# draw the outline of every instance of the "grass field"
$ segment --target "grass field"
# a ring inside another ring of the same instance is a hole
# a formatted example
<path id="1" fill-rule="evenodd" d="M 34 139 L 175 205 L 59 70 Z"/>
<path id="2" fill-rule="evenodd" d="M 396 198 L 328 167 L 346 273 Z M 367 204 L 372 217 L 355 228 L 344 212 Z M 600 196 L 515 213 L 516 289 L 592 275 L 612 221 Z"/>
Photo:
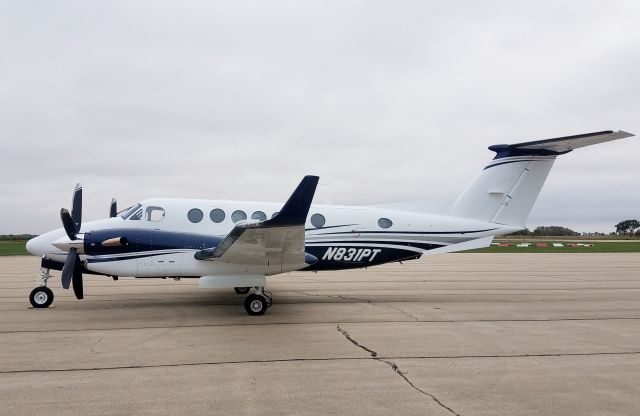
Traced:
<path id="1" fill-rule="evenodd" d="M 25 245 L 26 241 L 0 241 L 0 256 L 5 255 L 25 255 L 29 253 L 26 250 Z"/>
<path id="2" fill-rule="evenodd" d="M 603 253 L 626 252 L 640 252 L 640 240 L 630 241 L 625 240 L 600 242 L 596 240 L 588 241 L 588 244 L 594 244 L 590 247 L 579 246 L 577 247 L 570 247 L 565 245 L 564 247 L 553 247 L 551 243 L 558 242 L 562 242 L 562 244 L 567 244 L 567 241 L 555 240 L 536 240 L 525 241 L 528 242 L 535 241 L 530 247 L 516 247 L 515 242 L 509 241 L 512 245 L 508 247 L 501 247 L 493 245 L 487 248 L 467 251 L 467 252 L 488 253 L 581 253 Z M 534 243 L 546 243 L 549 247 L 536 247 Z M 523 242 L 522 239 L 516 243 Z"/>

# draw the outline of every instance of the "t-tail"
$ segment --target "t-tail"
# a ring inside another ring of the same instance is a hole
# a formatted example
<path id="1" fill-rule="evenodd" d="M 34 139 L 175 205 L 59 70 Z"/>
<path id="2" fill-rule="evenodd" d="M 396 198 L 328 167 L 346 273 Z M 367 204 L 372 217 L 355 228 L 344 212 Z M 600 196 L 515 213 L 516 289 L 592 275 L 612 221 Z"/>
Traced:
<path id="1" fill-rule="evenodd" d="M 603 131 L 599 132 L 508 145 L 504 144 L 490 146 L 489 149 L 497 153 L 494 159 L 485 167 L 481 173 L 455 201 L 452 212 L 452 216 L 476 219 L 506 225 L 524 228 L 526 220 L 554 163 L 557 156 L 570 152 L 574 149 L 633 136 L 635 135 L 622 131 Z"/>

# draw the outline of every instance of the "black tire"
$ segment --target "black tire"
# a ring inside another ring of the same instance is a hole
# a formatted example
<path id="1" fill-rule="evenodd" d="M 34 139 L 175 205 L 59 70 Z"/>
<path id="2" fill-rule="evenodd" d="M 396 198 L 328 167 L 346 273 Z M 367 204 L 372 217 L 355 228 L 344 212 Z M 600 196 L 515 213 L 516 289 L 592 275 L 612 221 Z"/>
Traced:
<path id="1" fill-rule="evenodd" d="M 30 302 L 33 308 L 48 308 L 52 303 L 54 299 L 54 294 L 49 288 L 45 286 L 40 286 L 42 287 L 37 287 L 32 290 L 29 297 Z"/>
<path id="2" fill-rule="evenodd" d="M 251 287 L 234 287 L 234 290 L 236 294 L 246 294 L 250 292 Z"/>
<path id="3" fill-rule="evenodd" d="M 257 294 L 252 294 L 246 298 L 244 303 L 245 309 L 249 315 L 253 316 L 257 316 L 264 315 L 268 307 L 267 301 L 265 297 Z"/>

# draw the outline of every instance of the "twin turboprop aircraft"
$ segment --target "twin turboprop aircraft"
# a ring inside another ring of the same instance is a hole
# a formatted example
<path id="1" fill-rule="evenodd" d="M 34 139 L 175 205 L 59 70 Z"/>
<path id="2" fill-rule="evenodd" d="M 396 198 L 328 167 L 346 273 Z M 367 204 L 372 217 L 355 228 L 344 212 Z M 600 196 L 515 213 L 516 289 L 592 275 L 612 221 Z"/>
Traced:
<path id="1" fill-rule="evenodd" d="M 63 227 L 29 240 L 26 248 L 32 254 L 41 256 L 41 285 L 31 292 L 30 301 L 34 308 L 46 308 L 52 303 L 54 295 L 47 285 L 51 270 L 61 270 L 61 282 L 64 289 L 72 287 L 77 299 L 83 299 L 83 274 L 145 278 L 198 278 L 201 288 L 234 288 L 237 294 L 248 294 L 243 305 L 249 315 L 263 315 L 273 302 L 270 293 L 265 290 L 267 276 L 299 270 L 311 271 L 359 268 L 419 258 L 424 254 L 446 253 L 489 246 L 494 237 L 522 230 L 556 157 L 578 148 L 633 136 L 625 131 L 604 131 L 594 133 L 506 145 L 489 146 L 496 155 L 462 194 L 448 207 L 433 211 L 428 203 L 403 203 L 373 206 L 311 205 L 319 177 L 306 175 L 284 205 L 273 203 L 161 198 L 144 200 L 117 214 L 115 199 L 110 206 L 110 218 L 82 223 L 82 188 L 78 184 L 74 193 L 71 212 L 65 209 L 60 212 Z"/>

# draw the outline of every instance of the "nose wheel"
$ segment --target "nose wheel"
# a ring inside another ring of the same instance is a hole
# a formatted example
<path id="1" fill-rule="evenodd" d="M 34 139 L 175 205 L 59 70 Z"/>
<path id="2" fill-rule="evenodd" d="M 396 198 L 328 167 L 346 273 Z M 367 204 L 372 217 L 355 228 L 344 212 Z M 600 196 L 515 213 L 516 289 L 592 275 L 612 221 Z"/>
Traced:
<path id="1" fill-rule="evenodd" d="M 30 292 L 29 298 L 31 305 L 35 308 L 45 308 L 49 307 L 52 303 L 54 299 L 54 295 L 52 291 L 47 287 L 47 283 L 48 279 L 52 277 L 50 273 L 50 269 L 42 266 L 40 276 L 41 286 L 35 288 Z"/>
<path id="2" fill-rule="evenodd" d="M 35 308 L 45 308 L 49 307 L 52 303 L 54 298 L 54 294 L 48 287 L 44 286 L 40 286 L 33 289 L 30 294 L 29 298 L 31 305 Z"/>
<path id="3" fill-rule="evenodd" d="M 262 288 L 256 288 L 256 292 L 250 295 L 246 298 L 244 303 L 245 309 L 250 316 L 257 316 L 264 315 L 267 310 L 272 304 L 272 300 L 271 293 L 267 292 Z"/>

